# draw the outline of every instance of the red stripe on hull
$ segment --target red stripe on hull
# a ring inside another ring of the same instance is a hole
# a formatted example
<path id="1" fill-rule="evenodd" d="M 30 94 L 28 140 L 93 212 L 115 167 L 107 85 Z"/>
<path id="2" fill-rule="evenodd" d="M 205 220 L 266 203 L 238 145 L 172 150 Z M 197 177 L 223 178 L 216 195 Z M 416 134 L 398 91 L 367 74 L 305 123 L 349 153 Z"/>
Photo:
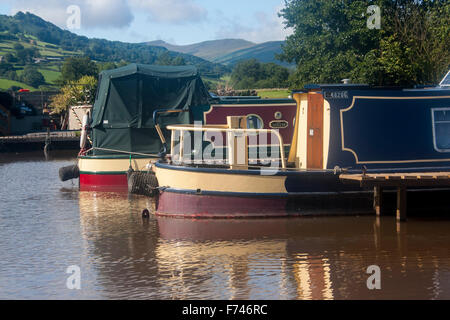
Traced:
<path id="1" fill-rule="evenodd" d="M 165 191 L 159 197 L 156 215 L 161 216 L 165 216 L 187 218 L 246 218 L 269 217 L 279 217 L 292 216 L 292 214 L 288 214 L 286 210 L 287 198 L 267 198 L 245 197 L 225 196 L 203 195 L 176 193 Z"/>
<path id="2" fill-rule="evenodd" d="M 80 174 L 80 191 L 94 191 L 117 192 L 128 192 L 128 187 L 127 178 L 126 174 L 118 174 L 114 175 L 102 174 Z"/>

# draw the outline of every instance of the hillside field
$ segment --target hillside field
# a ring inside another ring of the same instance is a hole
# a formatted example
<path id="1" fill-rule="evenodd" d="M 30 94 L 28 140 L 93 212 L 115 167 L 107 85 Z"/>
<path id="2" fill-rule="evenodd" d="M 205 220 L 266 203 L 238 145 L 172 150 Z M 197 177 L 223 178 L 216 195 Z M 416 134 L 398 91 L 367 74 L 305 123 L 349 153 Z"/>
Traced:
<path id="1" fill-rule="evenodd" d="M 25 39 L 17 40 L 0 40 L 0 56 L 3 56 L 8 53 L 15 53 L 13 48 L 15 44 L 20 44 L 26 48 L 35 47 L 38 49 L 43 61 L 34 64 L 39 72 L 43 75 L 48 86 L 52 86 L 56 80 L 60 77 L 62 64 L 66 58 L 79 55 L 82 53 L 80 52 L 74 52 L 66 51 L 52 44 L 36 40 L 35 36 L 25 35 Z M 33 91 L 38 90 L 38 88 L 34 88 L 21 82 L 0 78 L 0 89 L 8 89 L 12 86 L 16 86 Z M 16 64 L 14 63 L 13 65 L 18 75 L 22 73 L 24 65 Z"/>

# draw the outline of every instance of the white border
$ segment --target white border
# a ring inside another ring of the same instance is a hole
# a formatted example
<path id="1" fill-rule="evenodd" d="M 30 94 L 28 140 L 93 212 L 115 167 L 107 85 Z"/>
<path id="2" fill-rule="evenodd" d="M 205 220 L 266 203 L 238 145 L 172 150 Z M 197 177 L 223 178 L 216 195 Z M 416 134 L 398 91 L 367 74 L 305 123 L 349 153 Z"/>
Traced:
<path id="1" fill-rule="evenodd" d="M 448 108 L 433 108 L 431 109 L 432 117 L 433 138 L 433 142 L 434 148 L 437 152 L 443 153 L 447 153 L 450 152 L 450 149 L 441 149 L 437 147 L 436 140 L 436 136 L 435 121 L 435 117 L 434 115 L 435 111 L 449 111 L 450 113 L 450 107 L 446 107 Z"/>

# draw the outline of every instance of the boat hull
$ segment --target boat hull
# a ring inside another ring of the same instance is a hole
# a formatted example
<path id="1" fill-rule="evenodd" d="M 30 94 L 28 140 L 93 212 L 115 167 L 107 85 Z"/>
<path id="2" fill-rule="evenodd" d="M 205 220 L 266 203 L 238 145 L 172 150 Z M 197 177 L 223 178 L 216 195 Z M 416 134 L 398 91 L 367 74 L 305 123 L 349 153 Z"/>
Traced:
<path id="1" fill-rule="evenodd" d="M 79 182 L 81 191 L 90 191 L 121 192 L 128 192 L 127 173 L 130 167 L 136 171 L 147 171 L 150 164 L 154 163 L 157 159 L 153 158 L 138 158 L 131 159 L 123 157 L 111 156 L 95 157 L 83 156 L 78 158 L 78 164 L 80 172 L 80 177 Z"/>
<path id="2" fill-rule="evenodd" d="M 162 216 L 197 218 L 214 218 L 263 217 L 286 216 L 285 211 L 287 199 L 274 197 L 270 198 L 245 197 L 229 196 L 192 194 L 183 192 L 164 191 L 159 197 L 157 215 Z"/>
<path id="3" fill-rule="evenodd" d="M 319 215 L 366 214 L 373 212 L 371 193 L 352 186 L 347 186 L 340 183 L 338 176 L 331 172 L 322 171 L 310 172 L 291 172 L 281 171 L 271 175 L 261 175 L 261 171 L 253 170 L 241 171 L 237 170 L 181 167 L 168 165 L 158 162 L 155 166 L 155 171 L 161 190 L 155 215 L 185 218 L 251 218 Z"/>

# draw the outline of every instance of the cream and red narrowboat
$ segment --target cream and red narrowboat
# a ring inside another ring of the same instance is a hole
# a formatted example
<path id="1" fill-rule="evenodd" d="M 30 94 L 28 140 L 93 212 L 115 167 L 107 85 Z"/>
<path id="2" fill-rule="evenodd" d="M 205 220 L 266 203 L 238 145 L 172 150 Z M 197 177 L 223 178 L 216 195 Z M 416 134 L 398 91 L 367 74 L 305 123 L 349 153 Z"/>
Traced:
<path id="1" fill-rule="evenodd" d="M 289 150 L 293 132 L 297 106 L 293 99 L 261 99 L 257 97 L 214 97 L 207 91 L 197 70 L 192 66 L 171 67 L 133 64 L 120 68 L 101 72 L 99 86 L 90 121 L 89 143 L 83 144 L 78 159 L 77 169 L 68 168 L 67 176 L 75 177 L 72 171 L 79 172 L 80 190 L 128 191 L 127 172 L 131 169 L 135 172 L 147 172 L 151 164 L 170 151 L 170 146 L 165 144 L 165 140 L 170 140 L 170 132 L 165 126 L 172 124 L 220 124 L 227 115 L 248 115 L 250 128 L 278 128 L 285 141 L 284 149 Z"/>

